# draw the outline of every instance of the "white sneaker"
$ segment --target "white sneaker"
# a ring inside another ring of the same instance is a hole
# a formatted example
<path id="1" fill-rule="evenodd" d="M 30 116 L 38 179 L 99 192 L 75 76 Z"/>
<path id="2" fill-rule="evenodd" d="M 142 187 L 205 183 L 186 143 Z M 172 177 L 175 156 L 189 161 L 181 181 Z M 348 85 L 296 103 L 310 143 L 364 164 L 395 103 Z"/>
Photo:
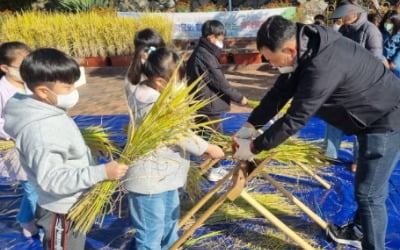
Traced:
<path id="1" fill-rule="evenodd" d="M 34 220 L 28 223 L 23 223 L 21 224 L 22 230 L 23 235 L 28 238 L 30 238 L 38 234 L 38 229 Z"/>
<path id="2" fill-rule="evenodd" d="M 228 173 L 229 172 L 222 167 L 223 166 L 217 166 L 219 167 L 215 168 L 214 167 L 209 170 L 206 176 L 209 181 L 216 182 L 224 178 Z"/>

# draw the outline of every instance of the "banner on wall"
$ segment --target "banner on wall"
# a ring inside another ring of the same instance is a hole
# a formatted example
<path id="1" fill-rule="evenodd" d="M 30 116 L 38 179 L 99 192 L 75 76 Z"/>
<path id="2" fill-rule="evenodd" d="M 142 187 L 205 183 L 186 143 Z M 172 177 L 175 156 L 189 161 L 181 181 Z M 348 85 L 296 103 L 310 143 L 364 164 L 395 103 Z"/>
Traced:
<path id="1" fill-rule="evenodd" d="M 201 35 L 201 27 L 204 22 L 211 19 L 215 19 L 220 21 L 224 24 L 227 31 L 226 37 L 236 38 L 247 37 L 256 37 L 256 33 L 263 22 L 269 17 L 273 15 L 281 15 L 286 18 L 292 19 L 295 13 L 296 9 L 295 7 L 286 7 L 284 8 L 263 9 L 257 10 L 231 11 L 229 12 L 198 12 L 176 13 L 158 13 L 156 14 L 168 16 L 167 17 L 174 21 L 174 33 L 173 35 L 174 39 L 198 39 Z M 118 16 L 133 17 L 138 17 L 145 13 L 133 12 L 118 12 Z"/>

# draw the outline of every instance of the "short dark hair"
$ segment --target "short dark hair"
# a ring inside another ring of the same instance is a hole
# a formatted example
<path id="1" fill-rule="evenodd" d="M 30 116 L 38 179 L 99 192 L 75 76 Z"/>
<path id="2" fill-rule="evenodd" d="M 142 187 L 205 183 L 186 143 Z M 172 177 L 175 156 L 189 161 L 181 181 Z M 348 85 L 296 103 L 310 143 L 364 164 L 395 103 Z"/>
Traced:
<path id="1" fill-rule="evenodd" d="M 393 25 L 393 27 L 391 35 L 395 35 L 396 34 L 400 31 L 400 14 L 397 14 L 393 16 L 390 19 L 390 20 Z"/>
<path id="2" fill-rule="evenodd" d="M 378 26 L 381 30 L 382 30 L 386 29 L 384 28 L 384 24 L 388 21 L 390 21 L 391 17 L 392 17 L 398 14 L 396 10 L 388 10 L 384 15 L 381 20 Z"/>
<path id="3" fill-rule="evenodd" d="M 167 46 L 166 45 L 164 40 L 161 36 L 156 30 L 149 28 L 141 30 L 136 33 L 134 39 L 134 45 L 135 49 L 133 57 L 130 65 L 128 69 L 127 77 L 131 84 L 135 85 L 140 82 L 141 74 L 141 68 L 142 66 L 141 57 L 143 53 L 148 52 L 149 48 L 152 47 L 158 48 Z"/>
<path id="4" fill-rule="evenodd" d="M 206 37 L 210 35 L 220 36 L 221 35 L 225 35 L 226 33 L 225 27 L 224 26 L 220 21 L 216 20 L 207 20 L 202 26 L 202 37 Z"/>
<path id="5" fill-rule="evenodd" d="M 270 17 L 262 24 L 257 33 L 257 49 L 259 50 L 264 47 L 265 47 L 274 52 L 282 48 L 283 44 L 288 41 L 296 37 L 296 24 L 278 15 Z"/>
<path id="6" fill-rule="evenodd" d="M 31 49 L 25 44 L 21 42 L 17 41 L 12 41 L 14 42 L 10 42 L 2 43 L 0 46 L 0 64 L 10 65 L 17 57 L 17 54 L 21 51 L 27 52 L 31 52 Z"/>
<path id="7" fill-rule="evenodd" d="M 40 85 L 46 85 L 58 81 L 69 84 L 75 83 L 80 78 L 80 71 L 79 66 L 74 59 L 63 52 L 52 48 L 42 48 L 34 51 L 27 56 L 23 61 L 20 68 L 20 73 L 23 80 L 31 90 Z"/>
<path id="8" fill-rule="evenodd" d="M 146 28 L 146 29 L 141 30 L 136 33 L 134 38 L 134 42 L 135 50 L 139 47 L 145 46 L 150 47 L 148 46 L 161 47 L 165 47 L 165 42 L 159 33 L 155 30 L 150 28 Z"/>
<path id="9" fill-rule="evenodd" d="M 325 25 L 326 21 L 326 20 L 325 16 L 321 14 L 316 14 L 318 15 L 314 16 L 314 24 L 321 25 Z"/>
<path id="10" fill-rule="evenodd" d="M 143 66 L 143 73 L 147 78 L 156 77 L 161 77 L 168 81 L 171 77 L 175 71 L 177 66 L 179 65 L 179 57 L 173 50 L 166 48 L 160 48 L 152 52 L 151 52 L 147 60 Z M 182 74 L 183 70 L 179 69 L 179 74 Z"/>

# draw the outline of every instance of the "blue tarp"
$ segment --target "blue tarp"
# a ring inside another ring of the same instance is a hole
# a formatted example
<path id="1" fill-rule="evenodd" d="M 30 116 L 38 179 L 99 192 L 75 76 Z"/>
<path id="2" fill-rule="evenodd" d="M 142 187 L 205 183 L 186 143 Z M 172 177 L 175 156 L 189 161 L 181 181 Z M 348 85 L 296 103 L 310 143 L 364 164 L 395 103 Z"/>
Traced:
<path id="1" fill-rule="evenodd" d="M 324 189 L 313 180 L 306 176 L 299 179 L 276 175 L 274 177 L 322 218 L 330 223 L 343 224 L 351 220 L 356 208 L 353 185 L 354 174 L 350 172 L 345 163 L 325 168 L 319 174 L 333 186 L 330 190 Z M 262 218 L 255 219 L 245 219 L 227 223 L 219 223 L 203 226 L 194 232 L 196 237 L 205 233 L 221 230 L 221 234 L 209 239 L 214 245 L 200 242 L 194 245 L 189 249 L 204 249 L 211 248 L 248 249 L 253 249 L 258 246 L 252 243 L 250 248 L 248 243 L 255 237 L 259 243 L 265 236 L 262 231 L 275 228 Z M 42 249 L 39 238 L 28 239 L 23 236 L 15 218 L 22 195 L 22 189 L 18 184 L 12 182 L 5 178 L 0 178 L 0 249 Z M 101 228 L 96 225 L 88 235 L 86 249 L 129 249 L 133 236 L 133 231 L 130 226 L 127 206 L 123 206 L 120 217 L 113 215 L 107 216 Z M 399 163 L 390 180 L 389 197 L 387 201 L 387 206 L 389 214 L 389 223 L 386 238 L 387 249 L 400 249 L 400 168 Z M 325 236 L 325 232 L 321 229 L 307 216 L 301 214 L 297 216 L 287 216 L 282 219 L 288 226 L 297 231 L 308 233 L 323 249 L 337 249 L 336 244 L 328 241 Z M 127 115 L 111 115 L 107 116 L 78 116 L 74 118 L 79 127 L 101 124 L 117 133 L 113 139 L 124 145 L 125 138 L 122 133 L 129 119 Z M 299 132 L 298 136 L 309 140 L 322 139 L 326 125 L 318 119 L 314 118 Z M 224 121 L 223 126 L 227 134 L 236 131 L 246 121 L 248 114 L 226 114 L 230 119 Z M 266 182 L 259 180 L 254 189 L 260 192 L 275 192 L 274 188 Z M 349 163 L 353 152 L 349 149 L 340 151 L 340 158 Z M 268 238 L 265 242 L 257 247 L 268 249 Z M 351 136 L 344 139 L 351 141 Z M 297 249 L 293 243 L 293 247 L 284 247 Z"/>

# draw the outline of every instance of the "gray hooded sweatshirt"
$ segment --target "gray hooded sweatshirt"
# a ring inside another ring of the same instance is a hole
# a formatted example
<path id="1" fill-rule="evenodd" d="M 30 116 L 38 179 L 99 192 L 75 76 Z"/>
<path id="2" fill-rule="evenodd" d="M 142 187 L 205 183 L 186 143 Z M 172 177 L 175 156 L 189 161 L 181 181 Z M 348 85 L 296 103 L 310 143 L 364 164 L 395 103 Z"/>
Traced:
<path id="1" fill-rule="evenodd" d="M 75 123 L 67 114 L 64 110 L 37 100 L 30 96 L 17 94 L 9 100 L 5 108 L 5 130 L 11 137 L 15 139 L 17 151 L 18 149 L 21 163 L 28 176 L 28 180 L 34 185 L 38 194 L 38 204 L 43 208 L 56 213 L 66 214 L 72 206 L 81 197 L 82 193 L 100 181 L 106 180 L 107 177 L 104 165 L 92 166 L 90 151 L 84 141 L 79 129 Z"/>
<path id="2" fill-rule="evenodd" d="M 377 26 L 367 20 L 367 12 L 363 12 L 360 16 L 356 22 L 352 24 L 347 25 L 343 25 L 339 30 L 342 35 L 356 42 L 368 50 L 376 57 L 381 60 L 385 59 L 383 55 L 383 42 L 382 35 Z"/>
<path id="3" fill-rule="evenodd" d="M 128 191 L 143 194 L 154 194 L 174 190 L 183 186 L 186 182 L 188 171 L 190 166 L 189 153 L 199 156 L 205 152 L 208 146 L 207 142 L 197 135 L 193 134 L 194 135 L 183 138 L 174 146 L 162 147 L 152 152 L 145 158 L 136 162 L 130 167 L 123 183 Z M 130 96 L 128 102 L 134 118 L 136 122 L 140 122 L 151 108 L 159 96 L 159 92 L 143 84 L 139 84 Z"/>

